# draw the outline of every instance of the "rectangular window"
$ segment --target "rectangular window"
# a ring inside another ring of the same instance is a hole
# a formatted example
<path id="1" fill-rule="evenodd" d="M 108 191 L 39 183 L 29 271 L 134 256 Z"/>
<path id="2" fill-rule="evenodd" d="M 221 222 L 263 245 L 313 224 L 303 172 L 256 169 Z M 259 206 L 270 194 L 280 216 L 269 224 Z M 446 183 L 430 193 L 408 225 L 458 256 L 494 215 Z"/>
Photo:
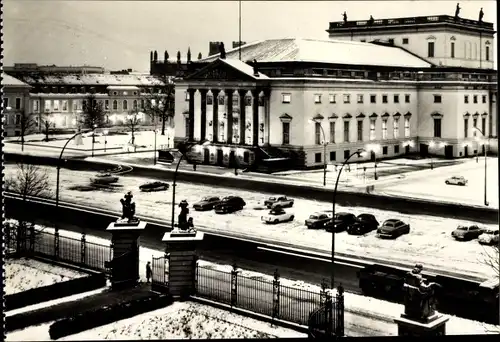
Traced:
<path id="1" fill-rule="evenodd" d="M 332 103 L 336 103 L 336 95 L 334 94 L 329 94 L 329 102 Z"/>
<path id="2" fill-rule="evenodd" d="M 105 100 L 105 107 L 104 105 L 105 109 L 105 110 L 109 110 L 109 100 Z"/>
<path id="3" fill-rule="evenodd" d="M 376 103 L 376 95 L 370 95 L 370 103 Z"/>
<path id="4" fill-rule="evenodd" d="M 434 99 L 434 103 L 442 103 L 442 99 L 441 95 L 433 95 Z"/>
<path id="5" fill-rule="evenodd" d="M 128 101 L 127 100 L 123 100 L 123 110 L 128 110 Z"/>
<path id="6" fill-rule="evenodd" d="M 485 136 L 486 136 L 486 119 L 484 116 L 482 119 L 482 131 Z"/>
<path id="7" fill-rule="evenodd" d="M 18 125 L 21 123 L 21 116 L 20 114 L 16 114 L 15 119 L 15 124 Z"/>
<path id="8" fill-rule="evenodd" d="M 185 101 L 189 101 L 190 99 L 190 93 L 186 91 L 185 94 Z"/>
<path id="9" fill-rule="evenodd" d="M 386 95 L 382 95 L 382 103 L 388 103 L 388 96 Z"/>
<path id="10" fill-rule="evenodd" d="M 394 104 L 395 103 L 399 103 L 399 95 L 395 94 L 393 97 Z"/>
<path id="11" fill-rule="evenodd" d="M 473 121 L 473 127 L 476 128 L 477 128 L 477 118 L 474 118 Z M 477 133 L 476 130 L 473 130 L 473 136 L 475 137 Z"/>
<path id="12" fill-rule="evenodd" d="M 350 95 L 348 94 L 344 94 L 343 96 L 343 100 L 344 104 L 350 103 Z"/>
<path id="13" fill-rule="evenodd" d="M 17 109 L 21 109 L 21 98 L 16 98 L 15 103 L 15 108 Z"/>
<path id="14" fill-rule="evenodd" d="M 344 142 L 349 142 L 349 121 L 344 121 Z"/>
<path id="15" fill-rule="evenodd" d="M 364 121 L 360 120 L 358 121 L 357 122 L 357 140 L 359 141 L 363 141 L 363 122 Z"/>
<path id="16" fill-rule="evenodd" d="M 34 100 L 33 103 L 33 112 L 38 113 L 39 111 L 39 100 Z"/>
<path id="17" fill-rule="evenodd" d="M 387 119 L 383 119 L 385 120 L 382 120 L 382 139 L 387 139 Z"/>
<path id="18" fill-rule="evenodd" d="M 321 124 L 319 123 L 315 123 L 315 144 L 321 144 Z"/>
<path id="19" fill-rule="evenodd" d="M 362 103 L 364 102 L 364 98 L 362 94 L 358 94 L 357 97 L 357 103 Z"/>
<path id="20" fill-rule="evenodd" d="M 335 151 L 331 151 L 330 154 L 330 161 L 336 161 L 336 153 Z"/>
<path id="21" fill-rule="evenodd" d="M 349 158 L 350 154 L 350 150 L 344 150 L 344 159 L 345 159 Z"/>
<path id="22" fill-rule="evenodd" d="M 388 147 L 387 146 L 383 146 L 382 149 L 382 151 L 383 155 L 387 155 L 388 153 Z"/>
<path id="23" fill-rule="evenodd" d="M 51 110 L 51 100 L 45 100 L 44 103 L 44 108 L 45 112 L 50 112 Z"/>
<path id="24" fill-rule="evenodd" d="M 399 145 L 394 145 L 394 153 L 397 154 L 399 153 Z"/>
<path id="25" fill-rule="evenodd" d="M 477 95 L 473 95 L 473 103 L 477 104 L 478 102 L 478 96 Z"/>
<path id="26" fill-rule="evenodd" d="M 404 130 L 405 138 L 411 137 L 410 136 L 410 119 L 409 117 L 404 119 Z"/>
<path id="27" fill-rule="evenodd" d="M 8 106 L 9 108 L 9 99 L 7 98 L 3 98 L 3 107 L 5 110 Z"/>
<path id="28" fill-rule="evenodd" d="M 468 136 L 468 119 L 464 119 L 464 138 L 467 138 Z"/>
<path id="29" fill-rule="evenodd" d="M 321 163 L 322 159 L 321 161 L 322 157 L 322 153 L 315 153 L 315 162 L 317 163 Z"/>
<path id="30" fill-rule="evenodd" d="M 62 111 L 68 111 L 68 101 L 66 100 L 62 100 Z"/>
<path id="31" fill-rule="evenodd" d="M 439 138 L 441 138 L 441 119 L 439 118 L 435 118 L 434 121 L 434 137 Z"/>
<path id="32" fill-rule="evenodd" d="M 114 100 L 113 103 L 113 110 L 117 110 L 118 108 L 118 104 L 117 100 Z"/>
<path id="33" fill-rule="evenodd" d="M 55 111 L 59 111 L 59 100 L 54 100 L 53 103 L 53 110 Z"/>
<path id="34" fill-rule="evenodd" d="M 398 139 L 399 137 L 399 118 L 394 118 L 393 121 L 393 131 L 394 139 Z"/>
<path id="35" fill-rule="evenodd" d="M 314 103 L 318 104 L 321 103 L 321 94 L 315 94 L 314 97 Z"/>
<path id="36" fill-rule="evenodd" d="M 405 103 L 410 103 L 410 94 L 405 94 Z"/>
<path id="37" fill-rule="evenodd" d="M 375 129 L 376 125 L 376 121 L 375 119 L 371 119 L 370 122 L 370 141 L 375 140 L 376 136 L 376 133 Z"/>
<path id="38" fill-rule="evenodd" d="M 78 101 L 76 100 L 72 100 L 73 104 L 73 111 L 77 111 L 78 109 Z"/>
<path id="39" fill-rule="evenodd" d="M 282 139 L 282 144 L 289 144 L 290 142 L 290 123 L 288 122 L 283 122 L 282 125 L 283 132 Z"/>
<path id="40" fill-rule="evenodd" d="M 464 95 L 464 103 L 467 104 L 469 103 L 469 95 Z"/>
<path id="41" fill-rule="evenodd" d="M 406 44 L 405 45 L 409 43 L 409 38 L 403 38 L 402 40 L 402 44 Z"/>
<path id="42" fill-rule="evenodd" d="M 486 46 L 485 57 L 486 61 L 489 61 L 489 46 Z"/>
<path id="43" fill-rule="evenodd" d="M 487 96 L 486 95 L 482 95 L 482 103 L 487 103 Z"/>
<path id="44" fill-rule="evenodd" d="M 455 58 L 455 43 L 453 42 L 451 42 L 451 58 Z"/>
<path id="45" fill-rule="evenodd" d="M 434 42 L 428 42 L 428 57 L 434 57 Z"/>
<path id="46" fill-rule="evenodd" d="M 282 103 L 291 103 L 291 94 L 282 94 Z"/>
<path id="47" fill-rule="evenodd" d="M 330 143 L 335 143 L 335 122 L 330 122 Z"/>

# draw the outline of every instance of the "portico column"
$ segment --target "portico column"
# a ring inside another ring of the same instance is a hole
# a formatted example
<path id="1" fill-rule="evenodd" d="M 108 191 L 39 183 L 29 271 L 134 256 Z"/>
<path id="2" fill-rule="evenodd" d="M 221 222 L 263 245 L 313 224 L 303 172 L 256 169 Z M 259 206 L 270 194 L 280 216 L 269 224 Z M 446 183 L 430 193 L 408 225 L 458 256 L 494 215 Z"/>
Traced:
<path id="1" fill-rule="evenodd" d="M 226 89 L 225 92 L 226 93 L 228 97 L 227 104 L 228 107 L 227 112 L 227 142 L 228 144 L 232 144 L 233 132 L 233 94 L 234 90 L 232 89 Z"/>
<path id="2" fill-rule="evenodd" d="M 252 123 L 253 133 L 252 145 L 254 146 L 258 146 L 259 130 L 259 112 L 258 114 L 259 97 L 260 89 L 253 89 L 251 92 L 253 97 L 253 101 L 252 112 L 253 119 Z"/>
<path id="3" fill-rule="evenodd" d="M 196 90 L 197 89 L 188 89 L 189 97 L 189 141 L 193 141 L 194 139 L 194 97 Z"/>
<path id="4" fill-rule="evenodd" d="M 202 141 L 206 139 L 206 101 L 207 89 L 200 89 L 201 101 L 201 127 L 200 140 Z"/>
<path id="5" fill-rule="evenodd" d="M 270 141 L 270 94 L 271 90 L 269 88 L 265 88 L 267 89 L 264 89 L 264 120 L 265 124 L 264 131 L 264 143 L 269 145 Z"/>
<path id="6" fill-rule="evenodd" d="M 221 90 L 219 89 L 211 89 L 212 94 L 213 98 L 213 117 L 212 121 L 213 133 L 213 142 L 216 143 L 218 142 L 218 124 L 219 126 L 218 119 L 218 96 Z"/>
<path id="7" fill-rule="evenodd" d="M 246 121 L 245 98 L 247 91 L 248 90 L 240 90 L 242 89 L 238 90 L 240 105 L 240 134 L 240 139 L 239 144 L 241 145 L 245 145 L 245 141 Z"/>

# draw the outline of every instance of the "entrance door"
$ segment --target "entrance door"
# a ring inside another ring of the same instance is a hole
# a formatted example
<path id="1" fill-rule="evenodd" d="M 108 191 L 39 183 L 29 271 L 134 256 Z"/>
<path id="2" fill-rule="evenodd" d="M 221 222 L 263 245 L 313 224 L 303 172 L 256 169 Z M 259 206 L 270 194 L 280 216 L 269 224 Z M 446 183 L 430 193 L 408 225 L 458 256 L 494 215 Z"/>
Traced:
<path id="1" fill-rule="evenodd" d="M 375 162 L 376 156 L 375 152 L 373 151 L 372 150 L 370 155 L 371 157 L 371 161 L 374 162 Z"/>
<path id="2" fill-rule="evenodd" d="M 426 144 L 420 144 L 420 154 L 422 157 L 426 157 L 430 154 L 429 153 L 428 147 L 430 147 Z"/>
<path id="3" fill-rule="evenodd" d="M 236 166 L 236 162 L 235 151 L 230 151 L 229 160 L 229 165 L 230 167 L 234 167 Z"/>
<path id="4" fill-rule="evenodd" d="M 454 158 L 453 157 L 453 146 L 451 145 L 446 145 L 445 148 L 445 158 L 450 159 Z"/>
<path id="5" fill-rule="evenodd" d="M 217 163 L 219 166 L 223 166 L 223 152 L 220 148 L 218 151 L 217 149 Z"/>
<path id="6" fill-rule="evenodd" d="M 205 148 L 204 151 L 204 162 L 205 164 L 209 164 L 210 162 L 210 153 L 208 148 Z"/>
<path id="7" fill-rule="evenodd" d="M 469 146 L 465 146 L 464 149 L 464 156 L 467 157 L 469 156 L 468 147 Z"/>
<path id="8" fill-rule="evenodd" d="M 405 147 L 405 154 L 409 154 L 410 152 L 410 147 L 411 146 L 407 145 Z"/>

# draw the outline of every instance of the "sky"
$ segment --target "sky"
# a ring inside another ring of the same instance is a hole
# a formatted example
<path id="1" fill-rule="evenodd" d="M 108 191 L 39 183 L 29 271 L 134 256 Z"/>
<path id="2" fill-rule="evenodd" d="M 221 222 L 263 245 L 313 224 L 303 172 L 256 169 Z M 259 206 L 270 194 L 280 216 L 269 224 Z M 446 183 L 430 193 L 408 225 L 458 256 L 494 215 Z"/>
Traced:
<path id="1" fill-rule="evenodd" d="M 157 1 L 139 0 L 135 1 L 35 0 L 3 0 L 4 66 L 16 63 L 37 63 L 43 65 L 84 65 L 101 66 L 113 70 L 130 68 L 143 72 L 149 72 L 149 51 L 156 49 L 161 60 L 165 49 L 169 52 L 170 58 L 175 58 L 179 49 L 184 58 L 189 46 L 194 60 L 200 53 L 207 57 L 210 41 L 223 41 L 227 50 L 232 47 L 232 41 L 238 41 L 238 1 Z M 327 30 L 329 21 L 342 21 L 342 12 L 347 11 L 348 20 L 367 20 L 371 15 L 376 19 L 399 17 L 454 14 L 457 1 L 354 1 L 242 1 L 242 41 L 250 42 L 263 39 L 293 37 L 328 39 Z M 478 20 L 479 9 L 483 7 L 485 21 L 497 25 L 496 4 L 494 0 L 486 1 L 460 1 L 461 18 Z"/>

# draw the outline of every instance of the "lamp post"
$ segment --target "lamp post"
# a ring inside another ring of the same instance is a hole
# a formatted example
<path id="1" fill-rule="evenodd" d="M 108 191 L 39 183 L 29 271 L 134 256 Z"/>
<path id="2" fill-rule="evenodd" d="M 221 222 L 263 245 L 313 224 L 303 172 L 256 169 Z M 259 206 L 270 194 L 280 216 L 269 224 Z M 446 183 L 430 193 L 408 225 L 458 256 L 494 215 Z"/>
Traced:
<path id="1" fill-rule="evenodd" d="M 356 150 L 358 151 L 351 153 L 348 158 L 344 161 L 339 171 L 338 172 L 333 193 L 332 209 L 332 222 L 333 226 L 332 233 L 332 237 L 331 260 L 332 263 L 331 268 L 331 289 L 334 289 L 334 283 L 335 273 L 334 269 L 335 257 L 335 212 L 336 196 L 339 179 L 344 166 L 346 165 L 350 158 L 356 155 L 360 156 L 365 150 L 361 149 Z"/>
<path id="2" fill-rule="evenodd" d="M 109 132 L 108 130 L 104 130 L 103 133 L 105 141 L 104 142 L 104 152 L 106 152 L 107 142 L 107 136 Z"/>
<path id="3" fill-rule="evenodd" d="M 487 140 L 484 144 L 484 194 L 484 205 L 488 207 L 489 203 L 487 200 L 487 150 L 489 143 L 489 138 L 486 137 L 483 131 L 476 127 L 473 128 L 478 131 Z M 479 140 L 478 142 L 478 149 L 479 147 Z M 477 156 L 479 153 L 479 151 L 477 151 Z"/>
<path id="4" fill-rule="evenodd" d="M 93 125 L 92 134 L 92 149 L 91 156 L 94 157 L 94 151 L 95 135 L 95 129 L 97 128 L 97 124 L 95 124 Z"/>
<path id="5" fill-rule="evenodd" d="M 373 152 L 374 160 L 374 179 L 377 180 L 378 180 L 377 170 L 377 166 L 376 153 L 378 149 L 379 146 L 377 145 L 370 145 L 367 147 L 368 151 Z"/>
<path id="6" fill-rule="evenodd" d="M 435 145 L 434 141 L 430 141 L 432 142 L 429 142 L 429 148 L 432 149 L 433 149 Z M 431 164 L 430 168 L 431 168 L 432 171 L 433 169 L 433 160 L 432 153 L 430 153 Z"/>
<path id="7" fill-rule="evenodd" d="M 323 159 L 324 163 L 323 181 L 323 185 L 326 186 L 326 173 L 327 169 L 326 154 L 326 144 L 327 146 L 326 136 L 323 128 L 320 121 L 316 119 L 311 119 L 310 118 L 309 123 L 318 123 L 323 137 Z"/>
<path id="8" fill-rule="evenodd" d="M 157 134 L 158 132 L 155 126 L 154 133 L 154 165 L 156 165 L 157 161 Z"/>

